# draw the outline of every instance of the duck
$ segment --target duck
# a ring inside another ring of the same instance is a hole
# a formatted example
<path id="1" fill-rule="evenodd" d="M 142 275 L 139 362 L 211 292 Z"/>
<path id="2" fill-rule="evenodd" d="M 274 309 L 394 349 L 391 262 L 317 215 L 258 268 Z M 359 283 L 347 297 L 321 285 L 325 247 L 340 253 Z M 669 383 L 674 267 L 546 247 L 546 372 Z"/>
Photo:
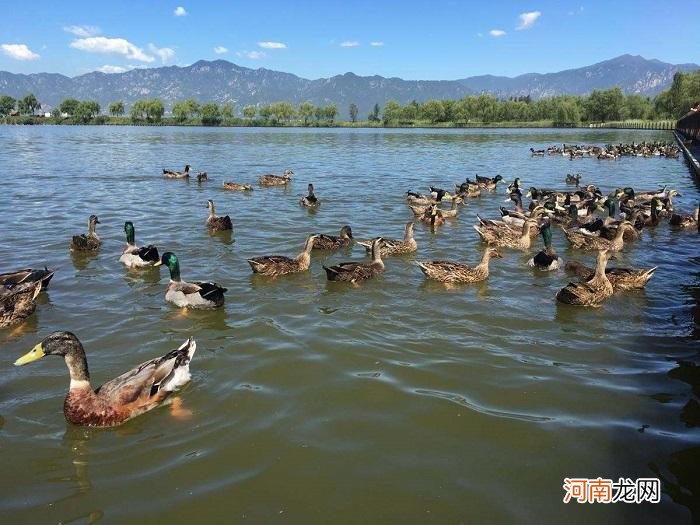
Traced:
<path id="1" fill-rule="evenodd" d="M 478 232 L 482 240 L 491 245 L 502 247 L 526 250 L 530 248 L 532 243 L 531 235 L 537 228 L 537 221 L 529 218 L 523 222 L 521 233 L 519 233 L 515 230 L 507 225 L 495 224 L 491 221 L 482 220 L 477 214 L 480 223 L 473 228 Z"/>
<path id="2" fill-rule="evenodd" d="M 489 275 L 489 262 L 491 258 L 503 258 L 496 249 L 490 247 L 485 250 L 480 263 L 473 268 L 463 264 L 447 261 L 420 261 L 416 263 L 427 278 L 450 284 L 463 283 L 472 283 L 485 280 Z"/>
<path id="3" fill-rule="evenodd" d="M 431 205 L 421 218 L 422 222 L 429 225 L 434 229 L 444 224 L 445 220 L 441 210 L 439 209 L 437 204 Z"/>
<path id="4" fill-rule="evenodd" d="M 431 195 L 422 195 L 410 190 L 406 192 L 406 199 L 409 205 L 418 206 L 428 206 L 434 204 L 440 203 L 445 196 L 449 194 L 444 190 L 439 190 L 435 192 L 435 196 Z"/>
<path id="5" fill-rule="evenodd" d="M 0 290 L 4 288 L 8 289 L 19 284 L 26 283 L 41 282 L 41 290 L 46 290 L 55 272 L 54 270 L 49 269 L 45 265 L 45 269 L 33 269 L 29 268 L 0 274 Z"/>
<path id="6" fill-rule="evenodd" d="M 567 174 L 565 180 L 566 184 L 574 184 L 578 186 L 580 182 L 581 178 L 581 173 L 576 173 L 578 174 Z"/>
<path id="7" fill-rule="evenodd" d="M 613 252 L 622 250 L 624 246 L 624 234 L 628 231 L 636 231 L 633 225 L 628 221 L 623 221 L 617 229 L 616 233 L 613 239 L 609 240 L 603 237 L 586 234 L 580 232 L 569 228 L 563 228 L 566 237 L 574 248 L 590 250 L 609 250 Z"/>
<path id="8" fill-rule="evenodd" d="M 472 198 L 481 196 L 481 189 L 477 183 L 472 181 L 467 177 L 463 183 L 459 184 L 455 184 L 455 194 L 463 198 L 468 197 Z"/>
<path id="9" fill-rule="evenodd" d="M 543 271 L 552 271 L 558 269 L 563 262 L 561 258 L 560 259 L 552 246 L 552 238 L 551 225 L 548 220 L 540 228 L 540 234 L 542 235 L 544 242 L 544 249 L 539 252 L 532 258 L 528 262 L 528 266 Z"/>
<path id="10" fill-rule="evenodd" d="M 688 215 L 672 214 L 669 220 L 670 225 L 682 228 L 698 227 L 698 218 L 700 210 L 700 203 L 695 207 L 693 215 Z"/>
<path id="11" fill-rule="evenodd" d="M 405 232 L 403 240 L 379 237 L 369 240 L 358 241 L 358 244 L 364 247 L 367 253 L 371 253 L 373 248 L 374 241 L 381 238 L 380 247 L 380 255 L 383 257 L 409 254 L 417 251 L 417 244 L 413 236 L 414 230 L 414 221 L 409 221 L 405 226 Z"/>
<path id="12" fill-rule="evenodd" d="M 90 215 L 88 223 L 88 234 L 77 235 L 73 236 L 70 247 L 74 251 L 92 252 L 96 251 L 100 248 L 102 241 L 96 233 L 96 225 L 101 223 L 96 215 Z"/>
<path id="13" fill-rule="evenodd" d="M 225 300 L 224 293 L 228 290 L 213 282 L 196 281 L 191 283 L 181 280 L 179 261 L 175 254 L 171 252 L 165 252 L 162 256 L 160 261 L 154 264 L 154 266 L 164 265 L 168 268 L 170 275 L 170 279 L 165 296 L 165 301 L 182 308 L 214 308 L 223 306 Z"/>
<path id="14" fill-rule="evenodd" d="M 530 148 L 531 156 L 543 156 L 545 155 L 545 151 L 544 149 L 536 150 L 532 147 Z"/>
<path id="15" fill-rule="evenodd" d="M 314 193 L 314 189 L 313 184 L 309 183 L 308 186 L 308 192 L 307 196 L 300 198 L 300 205 L 306 207 L 311 208 L 315 208 L 320 206 L 320 202 L 317 198 Z"/>
<path id="16" fill-rule="evenodd" d="M 345 225 L 341 228 L 338 236 L 333 235 L 321 234 L 317 235 L 314 240 L 313 249 L 318 250 L 335 250 L 347 247 L 351 245 L 353 241 L 353 236 L 351 227 L 349 225 Z"/>
<path id="17" fill-rule="evenodd" d="M 430 192 L 430 196 L 437 200 L 438 193 L 442 195 L 441 200 L 443 201 L 448 200 L 452 200 L 454 197 L 450 192 L 441 188 L 435 187 L 431 185 L 429 186 Z"/>
<path id="18" fill-rule="evenodd" d="M 223 182 L 223 187 L 225 190 L 234 191 L 246 192 L 253 191 L 253 186 L 249 184 L 241 184 L 233 182 Z"/>
<path id="19" fill-rule="evenodd" d="M 458 211 L 457 204 L 463 204 L 464 202 L 463 197 L 457 196 L 452 199 L 452 203 L 450 208 L 446 210 L 444 209 L 439 209 L 439 210 L 444 218 L 452 218 L 456 217 Z M 426 206 L 416 206 L 409 204 L 409 207 L 415 216 L 420 218 L 424 216 L 430 209 L 430 205 Z"/>
<path id="20" fill-rule="evenodd" d="M 493 178 L 483 177 L 476 175 L 477 183 L 481 189 L 485 189 L 487 191 L 494 191 L 496 188 L 498 183 L 504 179 L 501 175 L 497 175 Z"/>
<path id="21" fill-rule="evenodd" d="M 647 269 L 623 268 L 617 267 L 615 268 L 606 268 L 605 273 L 608 279 L 611 283 L 615 292 L 644 288 L 658 267 Z M 568 261 L 564 268 L 567 273 L 574 274 L 582 280 L 590 280 L 593 276 L 596 270 L 575 261 Z"/>
<path id="22" fill-rule="evenodd" d="M 0 287 L 0 329 L 8 327 L 17 324 L 21 322 L 34 313 L 36 306 L 36 299 L 42 288 L 41 280 L 23 282 L 15 284 L 10 284 Z"/>
<path id="23" fill-rule="evenodd" d="M 382 261 L 380 249 L 382 238 L 373 239 L 371 253 L 372 259 L 370 263 L 350 262 L 345 262 L 329 267 L 323 266 L 329 281 L 341 281 L 355 283 L 372 278 L 381 274 L 385 268 L 384 262 Z"/>
<path id="24" fill-rule="evenodd" d="M 520 192 L 520 185 L 521 179 L 518 177 L 516 177 L 511 184 L 509 184 L 507 188 L 507 192 L 508 194 L 512 194 L 514 192 Z"/>
<path id="25" fill-rule="evenodd" d="M 274 186 L 285 185 L 291 181 L 291 178 L 294 174 L 291 169 L 285 169 L 282 176 L 272 175 L 274 174 L 268 174 L 262 175 L 259 179 L 259 184 L 262 186 Z"/>
<path id="26" fill-rule="evenodd" d="M 294 273 L 302 272 L 308 270 L 310 265 L 310 255 L 317 237 L 316 235 L 311 235 L 307 237 L 303 250 L 294 258 L 276 255 L 255 257 L 247 260 L 252 269 L 253 273 L 269 276 L 279 276 Z"/>
<path id="27" fill-rule="evenodd" d="M 191 337 L 176 349 L 162 356 L 147 361 L 94 389 L 91 385 L 86 356 L 82 343 L 74 333 L 65 331 L 58 331 L 50 334 L 27 353 L 15 361 L 14 366 L 21 366 L 38 360 L 49 355 L 63 357 L 69 372 L 70 380 L 69 390 L 63 405 L 64 416 L 68 422 L 76 425 L 92 427 L 113 427 L 160 406 L 175 392 L 190 381 L 189 364 L 196 350 L 195 340 Z"/>
<path id="28" fill-rule="evenodd" d="M 119 261 L 128 267 L 132 268 L 140 268 L 148 266 L 153 267 L 155 263 L 159 261 L 160 257 L 157 249 L 154 245 L 150 245 L 138 248 L 135 243 L 135 229 L 131 221 L 126 221 L 124 225 L 124 229 L 127 241 L 127 245 L 123 251 Z"/>
<path id="29" fill-rule="evenodd" d="M 200 183 L 204 182 L 209 180 L 207 172 L 199 172 L 197 175 L 197 182 Z"/>
<path id="30" fill-rule="evenodd" d="M 211 199 L 207 201 L 207 205 L 209 213 L 206 223 L 207 227 L 212 230 L 217 231 L 228 231 L 233 229 L 231 220 L 229 215 L 223 216 L 221 217 L 216 215 L 213 201 Z"/>
<path id="31" fill-rule="evenodd" d="M 605 269 L 608 259 L 612 253 L 606 249 L 598 251 L 596 268 L 592 277 L 587 281 L 578 283 L 570 282 L 555 295 L 558 302 L 572 305 L 597 307 L 605 300 L 614 294 L 614 290 L 612 285 L 606 274 Z"/>
<path id="32" fill-rule="evenodd" d="M 190 166 L 191 165 L 187 164 L 183 171 L 178 171 L 170 169 L 163 169 L 163 173 L 164 177 L 169 178 L 181 179 L 184 178 L 189 178 L 190 174 Z"/>

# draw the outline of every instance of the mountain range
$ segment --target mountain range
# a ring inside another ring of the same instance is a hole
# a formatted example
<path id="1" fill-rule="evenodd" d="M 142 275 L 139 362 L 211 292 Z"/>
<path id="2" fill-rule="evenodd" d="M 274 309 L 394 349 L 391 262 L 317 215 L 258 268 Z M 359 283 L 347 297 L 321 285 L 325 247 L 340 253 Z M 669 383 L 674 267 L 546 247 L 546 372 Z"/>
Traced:
<path id="1" fill-rule="evenodd" d="M 627 54 L 585 67 L 544 74 L 532 73 L 512 77 L 484 75 L 455 80 L 408 80 L 378 76 L 361 76 L 351 73 L 313 80 L 305 79 L 292 74 L 263 68 L 251 69 L 223 60 L 208 61 L 202 60 L 186 67 L 170 66 L 136 69 L 121 73 L 92 72 L 74 77 L 48 73 L 18 74 L 0 71 L 0 94 L 7 94 L 16 98 L 32 92 L 47 109 L 68 98 L 97 100 L 105 109 L 112 101 L 123 100 L 127 105 L 140 98 L 161 98 L 168 109 L 176 101 L 191 98 L 201 102 L 233 103 L 238 113 L 245 104 L 260 105 L 277 101 L 287 101 L 297 104 L 306 100 L 318 105 L 336 104 L 342 117 L 346 116 L 349 103 L 356 103 L 363 118 L 377 102 L 381 105 L 391 98 L 401 103 L 447 98 L 454 99 L 473 94 L 490 93 L 500 98 L 527 96 L 537 98 L 565 94 L 584 95 L 594 90 L 618 86 L 625 92 L 653 96 L 667 88 L 676 72 L 700 69 L 697 64 L 672 64 Z"/>

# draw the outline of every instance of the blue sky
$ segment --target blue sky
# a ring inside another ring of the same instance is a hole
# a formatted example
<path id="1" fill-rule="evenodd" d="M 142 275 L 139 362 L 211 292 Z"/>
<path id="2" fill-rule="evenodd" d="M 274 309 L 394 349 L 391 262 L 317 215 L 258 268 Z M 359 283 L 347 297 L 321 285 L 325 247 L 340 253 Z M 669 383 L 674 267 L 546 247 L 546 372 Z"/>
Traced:
<path id="1" fill-rule="evenodd" d="M 561 2 L 536 0 L 532 2 L 432 0 L 342 1 L 338 0 L 285 2 L 272 0 L 254 2 L 194 0 L 121 2 L 33 0 L 26 3 L 7 3 L 0 18 L 0 69 L 18 73 L 57 72 L 72 76 L 99 69 L 106 72 L 165 65 L 188 65 L 200 59 L 222 58 L 250 68 L 262 67 L 289 72 L 307 78 L 319 78 L 351 71 L 361 75 L 377 74 L 412 79 L 454 79 L 481 74 L 514 75 L 530 72 L 548 72 L 584 66 L 625 53 L 637 54 L 673 63 L 700 62 L 700 44 L 690 35 L 697 35 L 700 1 L 589 1 Z"/>

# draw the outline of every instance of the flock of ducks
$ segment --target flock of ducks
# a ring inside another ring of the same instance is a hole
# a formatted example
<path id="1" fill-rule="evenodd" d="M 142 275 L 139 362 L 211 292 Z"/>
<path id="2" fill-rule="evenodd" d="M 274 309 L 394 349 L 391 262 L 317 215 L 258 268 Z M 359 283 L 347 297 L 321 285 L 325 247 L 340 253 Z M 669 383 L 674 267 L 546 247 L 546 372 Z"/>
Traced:
<path id="1" fill-rule="evenodd" d="M 569 282 L 556 294 L 555 301 L 572 305 L 597 307 L 616 292 L 643 288 L 653 275 L 656 268 L 607 268 L 607 262 L 637 238 L 645 228 L 655 228 L 664 219 L 677 228 L 698 227 L 698 208 L 690 216 L 674 213 L 672 200 L 679 192 L 666 188 L 644 191 L 621 187 L 606 196 L 593 184 L 581 187 L 581 174 L 568 174 L 563 182 L 576 185 L 576 189 L 568 191 L 532 187 L 525 193 L 531 200 L 527 208 L 523 207 L 523 189 L 518 177 L 506 189 L 513 208 L 500 207 L 500 217 L 492 219 L 480 217 L 474 227 L 485 246 L 480 263 L 473 267 L 456 261 L 436 260 L 415 262 L 425 277 L 450 285 L 483 281 L 488 278 L 490 259 L 501 258 L 503 249 L 530 251 L 538 235 L 542 237 L 542 249 L 527 262 L 536 271 L 552 271 L 562 267 L 580 280 Z M 63 357 L 70 373 L 70 388 L 64 404 L 64 415 L 70 423 L 92 426 L 111 426 L 120 424 L 161 404 L 190 379 L 189 364 L 197 345 L 192 338 L 165 355 L 148 361 L 94 390 L 91 385 L 84 349 L 77 337 L 69 332 L 54 332 L 14 363 L 20 366 L 50 354 Z M 467 200 L 495 190 L 504 177 L 477 177 L 468 178 L 451 191 L 431 186 L 425 195 L 408 190 L 405 199 L 415 218 L 406 224 L 403 238 L 378 237 L 355 241 L 350 225 L 342 226 L 338 235 L 316 234 L 307 236 L 302 250 L 297 256 L 265 255 L 247 260 L 253 273 L 274 277 L 308 271 L 313 250 L 339 250 L 357 243 L 370 255 L 369 261 L 352 261 L 324 267 L 328 281 L 343 281 L 355 284 L 380 275 L 385 269 L 384 258 L 415 253 L 418 247 L 413 235 L 416 220 L 435 229 L 454 217 Z M 178 257 L 169 250 L 160 255 L 156 245 L 137 246 L 133 222 L 125 221 L 124 230 L 127 244 L 118 261 L 131 269 L 167 267 L 170 278 L 165 293 L 165 301 L 182 308 L 216 308 L 224 305 L 226 288 L 211 281 L 183 281 Z M 0 329 L 19 323 L 35 312 L 37 295 L 48 287 L 55 271 L 44 269 L 26 269 L 0 275 Z M 575 249 L 598 252 L 596 265 L 593 269 L 575 261 L 563 262 L 552 246 L 553 226 L 558 227 Z M 90 215 L 87 233 L 73 236 L 69 245 L 72 252 L 96 253 L 103 244 L 95 229 L 100 222 L 96 215 Z M 233 228 L 230 216 L 217 216 L 213 201 L 209 199 L 206 226 L 212 231 L 225 231 Z M 258 179 L 260 187 L 281 186 L 291 183 L 293 171 L 286 169 L 281 176 L 266 173 Z M 661 143 L 607 147 L 604 151 L 670 151 L 670 145 Z M 301 206 L 315 208 L 321 204 L 309 183 L 308 194 L 299 201 Z M 248 192 L 254 190 L 251 184 L 223 182 L 224 190 Z M 188 164 L 183 171 L 163 170 L 163 177 L 181 179 L 191 176 Z M 576 145 L 546 150 L 569 152 L 583 150 Z M 198 182 L 208 181 L 207 173 L 199 172 Z"/>
<path id="2" fill-rule="evenodd" d="M 558 155 L 569 156 L 572 160 L 576 158 L 581 158 L 585 156 L 597 157 L 599 159 L 616 159 L 622 156 L 630 156 L 645 157 L 662 156 L 672 158 L 679 158 L 680 150 L 676 144 L 672 142 L 655 141 L 649 142 L 636 143 L 599 146 L 572 145 L 552 146 L 545 149 L 536 150 L 532 147 L 530 150 L 532 156 Z"/>

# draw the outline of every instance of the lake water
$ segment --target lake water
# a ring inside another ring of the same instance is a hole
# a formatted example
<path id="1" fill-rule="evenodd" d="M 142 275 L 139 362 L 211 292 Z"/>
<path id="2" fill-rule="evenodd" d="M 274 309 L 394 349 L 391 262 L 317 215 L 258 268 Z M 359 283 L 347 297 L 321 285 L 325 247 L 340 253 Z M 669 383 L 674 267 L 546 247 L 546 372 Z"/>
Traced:
<path id="1" fill-rule="evenodd" d="M 667 183 L 681 192 L 675 208 L 689 213 L 700 195 L 682 158 L 623 158 L 617 161 L 555 157 L 532 158 L 527 150 L 559 143 L 610 143 L 673 138 L 666 132 L 597 130 L 305 130 L 103 127 L 1 126 L 0 163 L 4 172 L 0 228 L 0 271 L 47 265 L 58 270 L 36 313 L 18 330 L 0 330 L 0 447 L 4 467 L 0 479 L 0 520 L 5 523 L 84 523 L 88 522 L 191 523 L 283 520 L 292 523 L 539 521 L 688 521 L 699 518 L 700 433 L 697 426 L 698 369 L 691 366 L 699 351 L 697 326 L 700 265 L 698 234 L 672 231 L 665 222 L 625 249 L 616 265 L 659 268 L 646 290 L 615 296 L 597 310 L 557 306 L 553 296 L 569 280 L 561 271 L 543 275 L 525 267 L 530 254 L 505 250 L 486 283 L 449 289 L 424 279 L 413 259 L 453 259 L 476 264 L 483 248 L 473 227 L 476 214 L 495 218 L 505 198 L 503 190 L 474 199 L 436 234 L 417 224 L 418 256 L 387 259 L 385 275 L 356 287 L 327 282 L 321 265 L 365 257 L 363 248 L 312 257 L 311 271 L 275 280 L 254 278 L 245 259 L 254 255 L 298 253 L 310 232 L 335 233 L 349 223 L 357 239 L 379 235 L 399 237 L 412 214 L 403 201 L 405 190 L 427 191 L 428 184 L 446 187 L 475 174 L 521 178 L 525 186 L 561 187 L 567 172 L 582 172 L 583 182 L 598 184 L 604 192 L 629 184 L 647 190 Z M 85 345 L 94 387 L 145 360 L 163 354 L 192 334 L 198 343 L 190 385 L 179 395 L 191 418 L 177 418 L 162 407 L 113 430 L 83 429 L 66 424 L 61 409 L 69 378 L 62 360 L 50 357 L 18 369 L 13 361 L 54 330 L 73 330 Z M 123 221 L 134 221 L 138 244 L 152 243 L 179 256 L 184 280 L 212 279 L 228 288 L 225 309 L 184 314 L 164 302 L 167 272 L 129 272 L 117 261 L 124 245 Z M 665 481 L 661 504 L 563 505 L 564 477 L 607 478 L 662 477 Z M 98 214 L 103 247 L 96 257 L 72 256 L 67 249 L 71 235 L 84 232 L 89 214 Z M 208 198 L 235 223 L 232 239 L 208 234 L 204 223 Z M 207 184 L 162 179 L 161 168 L 187 164 L 210 173 Z M 290 167 L 295 181 L 287 188 L 258 188 L 257 176 Z M 553 244 L 563 258 L 595 263 L 592 254 L 572 250 L 557 228 Z M 323 204 L 315 214 L 297 205 L 310 181 Z M 223 191 L 222 180 L 255 183 L 251 195 Z"/>

